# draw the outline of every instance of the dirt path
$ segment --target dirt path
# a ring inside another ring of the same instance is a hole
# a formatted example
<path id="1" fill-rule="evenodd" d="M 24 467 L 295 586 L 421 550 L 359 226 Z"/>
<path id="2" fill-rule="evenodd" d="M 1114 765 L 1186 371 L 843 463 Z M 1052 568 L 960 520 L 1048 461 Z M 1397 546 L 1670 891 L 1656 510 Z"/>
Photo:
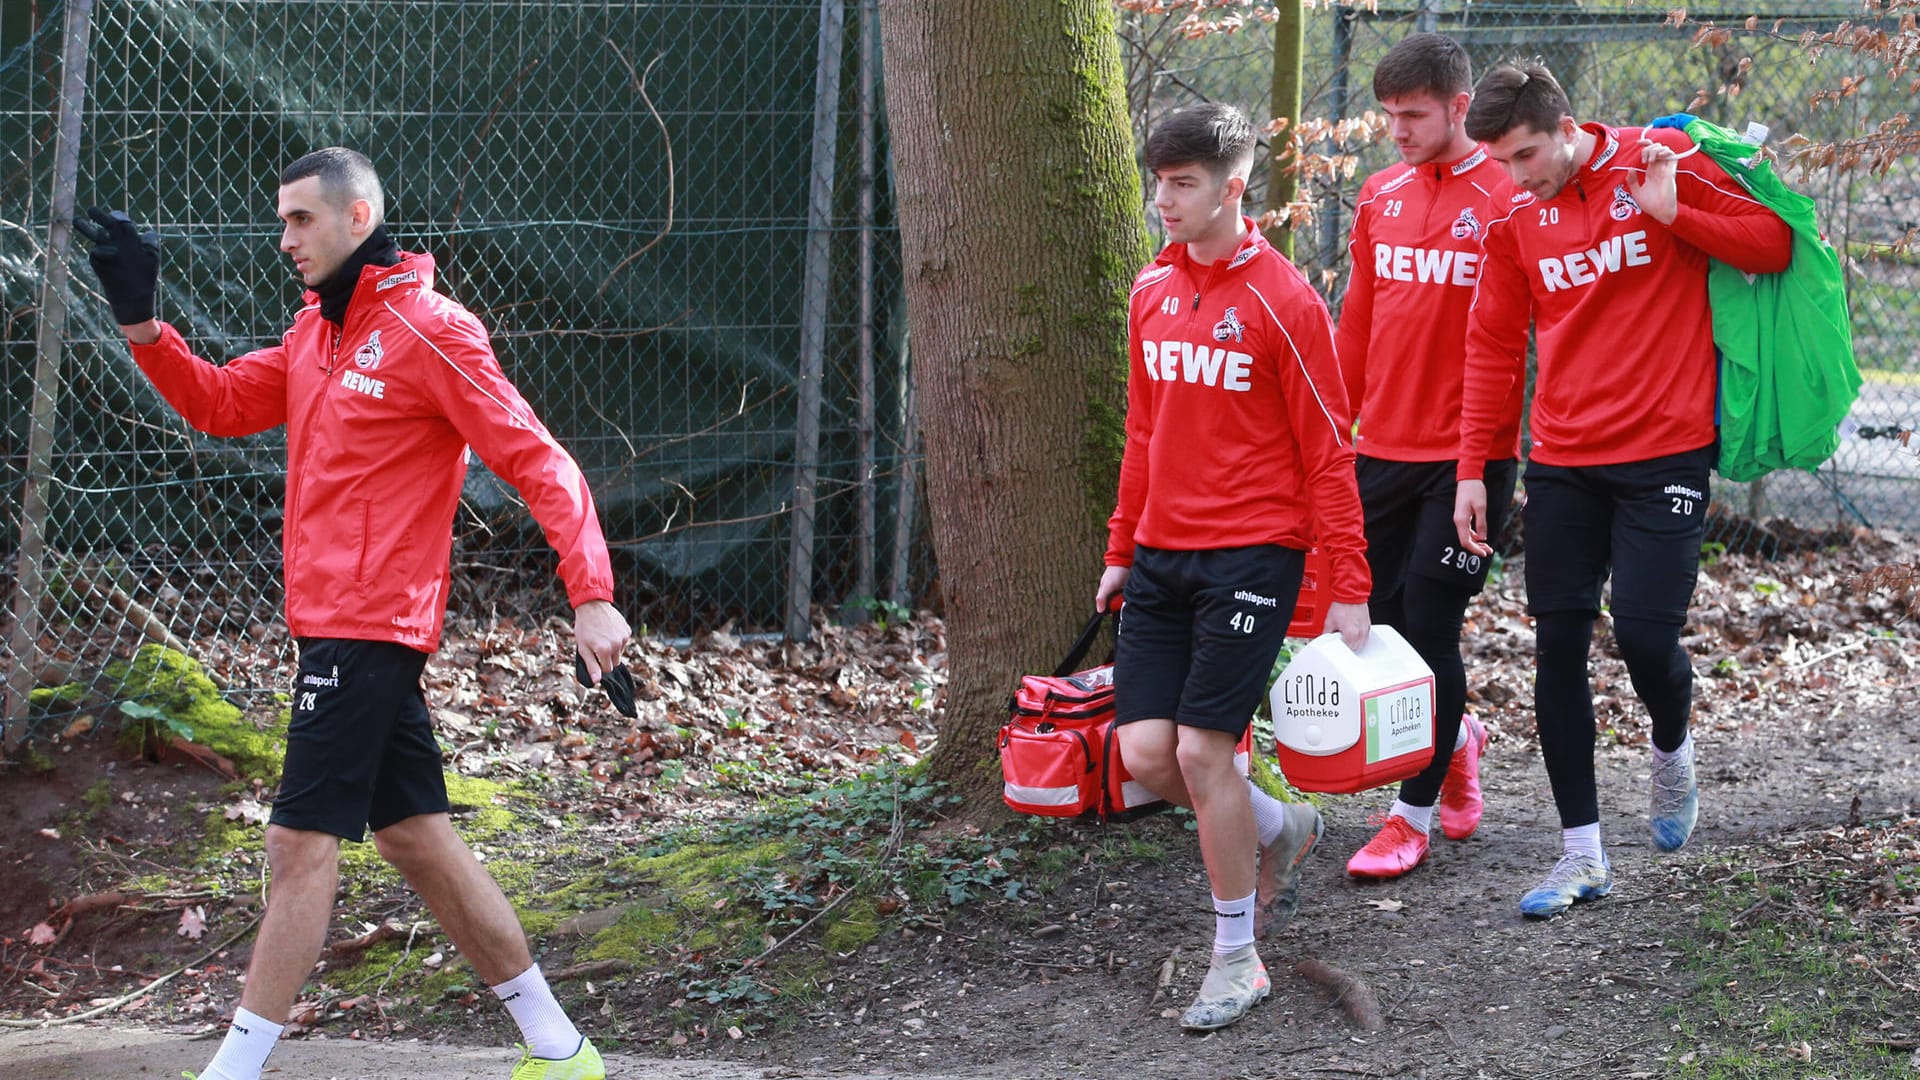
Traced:
<path id="1" fill-rule="evenodd" d="M 13 1080 L 101 1080 L 136 1077 L 178 1078 L 182 1070 L 201 1068 L 217 1044 L 211 1038 L 73 1026 L 38 1031 L 0 1033 L 0 1056 L 6 1060 L 5 1074 Z M 478 1049 L 413 1042 L 370 1043 L 344 1039 L 311 1039 L 286 1042 L 276 1049 L 266 1076 L 311 1080 L 499 1080 L 512 1068 L 514 1052 L 497 1048 Z M 799 1074 L 758 1065 L 649 1060 L 608 1054 L 609 1075 L 636 1080 L 746 1080 Z M 883 1080 L 878 1075 L 838 1074 L 845 1080 Z"/>
<path id="2" fill-rule="evenodd" d="M 1725 845 L 1792 828 L 1844 822 L 1856 794 L 1868 814 L 1913 805 L 1920 794 L 1920 733 L 1910 725 L 1879 725 L 1880 712 L 1827 705 L 1809 714 L 1807 731 L 1699 731 L 1704 805 L 1695 844 L 1678 855 L 1655 856 L 1645 835 L 1646 750 L 1617 747 L 1601 751 L 1603 824 L 1617 879 L 1613 896 L 1545 923 L 1519 917 L 1515 901 L 1553 861 L 1558 842 L 1544 773 L 1532 742 L 1510 737 L 1493 745 L 1487 760 L 1488 818 L 1469 842 L 1438 844 L 1428 866 L 1397 882 L 1362 886 L 1344 877 L 1344 858 L 1373 831 L 1365 819 L 1385 804 L 1380 793 L 1329 799 L 1326 847 L 1310 866 L 1301 916 L 1280 940 L 1262 948 L 1274 973 L 1274 996 L 1241 1025 L 1202 1039 L 1183 1035 L 1167 1012 L 1184 1004 L 1199 981 L 1210 927 L 1196 898 L 1206 886 L 1190 836 L 1169 816 L 1078 837 L 1076 842 L 1160 846 L 1167 854 L 1075 876 L 1066 889 L 1011 922 L 924 933 L 841 965 L 837 990 L 795 1032 L 742 1043 L 738 1062 L 610 1057 L 611 1075 L 650 1080 L 741 1080 L 773 1076 L 1182 1079 L 1189 1077 L 1661 1077 L 1680 1052 L 1661 1012 L 1686 987 L 1675 936 L 1689 932 L 1699 903 L 1685 868 Z M 169 1076 L 205 1063 L 212 1040 L 89 1027 L 0 1034 L 8 1075 L 26 1080 Z M 283 1043 L 272 1061 L 280 1077 L 397 1077 L 425 1080 L 504 1076 L 511 1051 L 313 1038 Z M 1388 1029 L 1369 1036 L 1344 1022 L 1322 991 L 1288 969 L 1300 958 L 1315 957 L 1365 979 L 1380 1000 Z M 1156 975 L 1174 945 L 1181 946 L 1170 987 L 1155 1001 Z"/>
<path id="3" fill-rule="evenodd" d="M 1509 737 L 1491 749 L 1485 773 L 1489 810 L 1478 835 L 1464 843 L 1439 842 L 1429 864 L 1397 882 L 1364 885 L 1345 878 L 1344 861 L 1374 831 L 1366 819 L 1389 801 L 1380 793 L 1330 799 L 1326 847 L 1311 865 L 1301 915 L 1283 937 L 1262 950 L 1274 975 L 1274 996 L 1243 1023 L 1205 1038 L 1185 1037 L 1174 1018 L 1198 985 L 1212 928 L 1193 839 L 1167 818 L 1134 824 L 1131 835 L 1165 843 L 1170 859 L 1141 863 L 1119 879 L 1085 875 L 1020 926 L 955 928 L 846 972 L 845 982 L 869 988 L 823 1010 L 778 1052 L 789 1061 L 820 1063 L 836 1044 L 862 1067 L 910 1072 L 970 1062 L 1009 1078 L 1369 1077 L 1492 1078 L 1666 1076 L 1684 1052 L 1662 1012 L 1691 986 L 1678 964 L 1681 935 L 1694 933 L 1702 886 L 1694 870 L 1723 846 L 1846 821 L 1855 795 L 1868 817 L 1920 802 L 1920 734 L 1910 725 L 1882 725 L 1889 704 L 1864 691 L 1838 691 L 1829 699 L 1808 703 L 1803 730 L 1696 727 L 1704 783 L 1701 824 L 1689 849 L 1669 856 L 1654 853 L 1645 827 L 1648 752 L 1643 746 L 1600 751 L 1603 826 L 1617 881 L 1611 897 L 1544 923 L 1519 916 L 1517 898 L 1546 872 L 1560 848 L 1544 767 L 1531 740 Z M 1310 956 L 1365 979 L 1383 1006 L 1387 1030 L 1369 1036 L 1346 1023 L 1322 991 L 1289 969 Z M 1167 993 L 1155 1001 L 1156 974 L 1175 944 L 1181 949 Z"/>
<path id="4" fill-rule="evenodd" d="M 1644 722 L 1619 661 L 1595 648 L 1602 828 L 1617 880 L 1612 896 L 1543 923 L 1521 918 L 1516 904 L 1559 854 L 1559 829 L 1531 728 L 1530 645 L 1511 581 L 1480 619 L 1470 671 L 1496 737 L 1486 760 L 1487 818 L 1467 843 L 1438 842 L 1428 865 L 1393 883 L 1359 884 L 1344 876 L 1344 860 L 1373 834 L 1367 818 L 1389 805 L 1389 791 L 1325 799 L 1329 834 L 1309 867 L 1298 921 L 1261 950 L 1274 976 L 1274 996 L 1236 1027 L 1200 1039 L 1182 1034 L 1176 1021 L 1203 974 L 1213 924 L 1193 834 L 1172 814 L 1114 827 L 1034 825 L 1066 880 L 1040 898 L 933 912 L 845 957 L 802 942 L 828 973 L 816 1000 L 778 1002 L 738 1042 L 701 1030 L 674 1061 L 643 1056 L 688 1026 L 684 1019 L 608 996 L 591 1013 L 603 1035 L 629 1038 L 610 1075 L 655 1080 L 833 1077 L 935 1080 L 1345 1080 L 1352 1077 L 1446 1080 L 1628 1079 L 1673 1076 L 1692 1047 L 1667 1011 L 1699 988 L 1682 950 L 1736 867 L 1796 857 L 1780 845 L 1859 818 L 1909 817 L 1920 804 L 1920 728 L 1911 723 L 1920 642 L 1865 633 L 1902 620 L 1832 612 L 1837 586 L 1809 584 L 1824 555 L 1730 574 L 1701 586 L 1695 725 L 1702 779 L 1701 825 L 1686 851 L 1656 855 L 1646 833 L 1649 752 Z M 447 1036 L 463 1046 L 310 1037 L 283 1043 L 273 1060 L 275 1078 L 400 1077 L 423 1080 L 505 1076 L 513 1053 L 493 1045 L 499 1017 L 486 1009 Z M 0 1033 L 5 1075 L 23 1080 L 170 1077 L 205 1063 L 212 1040 L 102 1028 Z M 1379 999 L 1386 1030 L 1362 1033 L 1292 965 L 1311 957 L 1361 978 Z M 1920 1021 L 1904 1005 L 1887 1039 L 1904 1044 L 1920 1034 Z M 1879 1070 L 1858 1075 L 1920 1077 L 1919 1055 Z"/>

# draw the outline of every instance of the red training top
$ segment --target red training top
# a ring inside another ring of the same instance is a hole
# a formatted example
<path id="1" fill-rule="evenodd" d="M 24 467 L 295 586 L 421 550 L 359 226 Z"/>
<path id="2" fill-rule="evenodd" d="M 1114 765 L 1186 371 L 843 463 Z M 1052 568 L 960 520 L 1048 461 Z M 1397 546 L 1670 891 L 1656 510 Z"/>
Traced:
<path id="1" fill-rule="evenodd" d="M 1136 543 L 1173 550 L 1200 550 L 1274 544 L 1305 550 L 1317 543 L 1330 557 L 1332 601 L 1365 604 L 1371 588 L 1349 430 L 1351 426 L 1325 305 L 1296 267 L 1272 248 L 1247 218 L 1248 236 L 1232 257 L 1203 265 L 1191 261 L 1185 243 L 1171 243 L 1137 276 L 1129 301 L 1129 372 L 1125 451 L 1105 563 L 1130 567 Z"/>
<path id="2" fill-rule="evenodd" d="M 1585 466 L 1645 460 L 1704 447 L 1715 438 L 1716 369 L 1707 281 L 1709 256 L 1748 273 L 1779 273 L 1791 259 L 1791 232 L 1784 222 L 1750 195 L 1676 129 L 1647 129 L 1644 134 L 1686 155 L 1675 170 L 1679 215 L 1665 227 L 1644 214 L 1630 193 L 1629 179 L 1645 180 L 1638 143 L 1644 129 L 1587 124 L 1597 141 L 1593 153 L 1552 201 L 1521 191 L 1486 230 L 1482 271 L 1469 320 L 1458 478 L 1479 479 L 1514 386 L 1524 382 L 1528 317 L 1536 329 L 1538 367 L 1531 413 L 1532 458 L 1554 466 Z"/>
<path id="3" fill-rule="evenodd" d="M 466 470 L 468 446 L 522 495 L 560 556 L 559 572 L 574 605 L 613 598 L 612 566 L 584 476 L 501 371 L 479 318 L 433 288 L 434 262 L 427 254 L 405 254 L 398 265 L 364 267 L 340 329 L 323 319 L 313 293 L 280 343 L 217 366 L 194 355 L 175 329 L 163 322 L 158 342 L 132 346 L 133 357 L 160 393 L 194 428 L 215 436 L 240 436 L 286 424 L 288 459 L 283 543 L 286 615 L 292 636 L 388 641 L 430 653 L 438 647 L 449 588 L 452 525 Z"/>
<path id="4" fill-rule="evenodd" d="M 1505 212 L 1511 187 L 1503 168 L 1480 146 L 1458 161 L 1392 166 L 1370 176 L 1360 190 L 1350 234 L 1351 273 L 1335 339 L 1348 399 L 1358 420 L 1355 449 L 1368 457 L 1407 462 L 1447 461 L 1457 457 L 1467 315 L 1480 270 L 1481 237 L 1495 210 Z M 1524 385 L 1515 385 L 1491 444 L 1494 457 L 1517 457 Z"/>

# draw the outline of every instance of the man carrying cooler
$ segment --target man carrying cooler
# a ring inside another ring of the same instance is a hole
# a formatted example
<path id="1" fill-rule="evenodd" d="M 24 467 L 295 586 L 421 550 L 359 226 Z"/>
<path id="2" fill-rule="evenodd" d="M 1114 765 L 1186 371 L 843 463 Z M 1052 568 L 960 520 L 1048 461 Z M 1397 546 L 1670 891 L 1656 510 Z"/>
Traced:
<path id="1" fill-rule="evenodd" d="M 1125 449 L 1103 573 L 1094 600 L 1099 611 L 1125 589 L 1115 660 L 1116 727 L 1121 753 L 1134 777 L 1159 796 L 1194 811 L 1217 922 L 1210 967 L 1181 1024 L 1189 1030 L 1213 1030 L 1235 1022 L 1271 991 L 1254 939 L 1285 924 L 1297 909 L 1301 865 L 1323 831 L 1317 810 L 1269 797 L 1234 768 L 1235 748 L 1262 696 L 1296 602 L 1307 550 L 1317 536 L 1333 567 L 1327 625 L 1356 650 L 1367 640 L 1368 574 L 1346 407 L 1326 307 L 1298 270 L 1266 242 L 1240 208 L 1256 145 L 1251 122 L 1231 106 L 1212 104 L 1183 109 L 1158 123 L 1145 150 L 1169 244 L 1137 277 L 1129 300 L 1129 370 Z"/>
<path id="2" fill-rule="evenodd" d="M 1464 841 L 1476 830 L 1484 809 L 1478 771 L 1488 732 L 1465 710 L 1466 676 L 1460 641 L 1465 611 L 1488 577 L 1491 559 L 1462 548 L 1454 532 L 1453 515 L 1467 311 L 1478 280 L 1482 229 L 1506 204 L 1506 175 L 1464 128 L 1472 86 L 1470 58 L 1458 43 L 1440 34 L 1416 33 L 1393 46 L 1374 69 L 1373 86 L 1402 161 L 1371 176 L 1360 189 L 1351 230 L 1351 273 L 1336 338 L 1345 386 L 1358 420 L 1356 468 L 1373 579 L 1370 618 L 1399 630 L 1435 675 L 1434 755 L 1426 769 L 1403 782 L 1381 830 L 1346 864 L 1350 876 L 1373 879 L 1397 878 L 1426 860 L 1435 810 L 1447 838 Z M 1514 492 L 1522 386 L 1515 383 L 1499 414 L 1485 471 L 1490 535 L 1497 535 Z"/>

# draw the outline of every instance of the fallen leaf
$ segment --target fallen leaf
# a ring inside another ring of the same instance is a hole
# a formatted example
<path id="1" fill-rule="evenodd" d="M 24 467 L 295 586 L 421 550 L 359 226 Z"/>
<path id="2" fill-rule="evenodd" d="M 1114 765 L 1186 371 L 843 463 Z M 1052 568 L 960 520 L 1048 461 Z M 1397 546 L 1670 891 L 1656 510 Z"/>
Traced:
<path id="1" fill-rule="evenodd" d="M 44 921 L 35 925 L 29 932 L 27 938 L 29 945 L 45 945 L 52 944 L 57 938 L 57 933 L 51 925 Z"/>
<path id="2" fill-rule="evenodd" d="M 193 906 L 182 910 L 176 933 L 189 939 L 197 941 L 204 935 L 206 918 L 203 906 Z"/>
<path id="3" fill-rule="evenodd" d="M 50 840 L 59 840 L 62 838 L 60 833 L 55 828 L 43 828 L 38 831 L 41 836 Z"/>
<path id="4" fill-rule="evenodd" d="M 1403 902 L 1392 899 L 1368 899 L 1364 902 L 1382 912 L 1398 912 L 1406 906 Z"/>

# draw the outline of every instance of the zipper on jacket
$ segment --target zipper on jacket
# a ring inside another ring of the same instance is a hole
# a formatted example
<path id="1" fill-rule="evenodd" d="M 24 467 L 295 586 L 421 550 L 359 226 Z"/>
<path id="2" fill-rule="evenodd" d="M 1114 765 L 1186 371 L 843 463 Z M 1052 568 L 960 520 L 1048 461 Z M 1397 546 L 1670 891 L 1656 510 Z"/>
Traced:
<path id="1" fill-rule="evenodd" d="M 304 503 L 305 490 L 315 449 L 315 434 L 319 418 L 333 389 L 339 349 L 345 338 L 345 330 L 354 312 L 351 304 L 338 329 L 321 317 L 325 330 L 330 336 L 326 351 L 327 362 L 324 366 L 320 389 L 307 411 L 305 419 L 306 445 L 301 458 L 298 485 L 293 484 L 292 462 L 289 460 L 289 493 L 287 509 L 288 524 L 298 520 Z M 283 527 L 283 552 L 286 563 L 292 564 L 297 546 L 298 530 Z"/>
<path id="2" fill-rule="evenodd" d="M 1199 314 L 1203 293 L 1211 287 L 1216 272 L 1221 263 L 1228 260 L 1223 259 L 1208 263 L 1204 278 L 1197 284 L 1189 314 L 1188 322 L 1190 326 L 1196 324 Z"/>

